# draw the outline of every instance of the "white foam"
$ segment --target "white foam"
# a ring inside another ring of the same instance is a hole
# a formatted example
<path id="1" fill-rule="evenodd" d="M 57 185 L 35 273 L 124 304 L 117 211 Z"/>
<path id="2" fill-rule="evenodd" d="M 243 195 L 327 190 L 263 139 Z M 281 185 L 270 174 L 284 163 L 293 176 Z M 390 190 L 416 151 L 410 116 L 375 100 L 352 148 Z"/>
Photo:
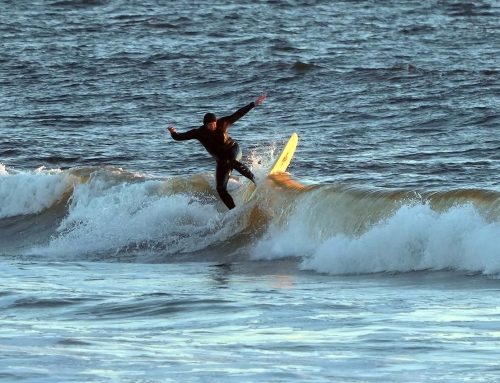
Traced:
<path id="1" fill-rule="evenodd" d="M 500 222 L 489 222 L 471 205 L 456 206 L 444 212 L 436 212 L 427 205 L 410 205 L 399 208 L 391 217 L 377 223 L 360 235 L 356 236 L 332 231 L 328 236 L 304 217 L 306 208 L 297 209 L 284 227 L 273 225 L 264 237 L 254 248 L 253 257 L 259 259 L 272 259 L 287 256 L 301 257 L 303 268 L 331 274 L 389 272 L 403 272 L 430 269 L 451 269 L 494 274 L 500 273 Z M 335 225 L 335 217 L 332 217 L 332 225 Z"/>
<path id="2" fill-rule="evenodd" d="M 310 254 L 315 250 L 318 238 L 314 239 L 313 227 L 307 217 L 307 209 L 299 209 L 283 224 L 280 220 L 272 222 L 262 239 L 258 241 L 254 248 L 250 250 L 252 259 L 264 259 L 269 260 L 292 256 L 300 256 Z"/>
<path id="3" fill-rule="evenodd" d="M 4 164 L 0 163 L 0 176 L 3 175 L 8 175 L 6 168 Z"/>
<path id="4" fill-rule="evenodd" d="M 69 175 L 58 170 L 47 170 L 40 168 L 34 171 L 24 172 L 18 172 L 10 174 L 4 166 L 0 164 L 0 201 L 2 201 L 0 207 L 0 218 L 4 218 L 18 215 L 38 213 L 51 206 L 61 198 L 63 194 L 72 184 L 72 180 Z"/>
<path id="5" fill-rule="evenodd" d="M 166 254 L 187 251 L 194 251 L 207 246 L 213 241 L 218 240 L 217 234 L 210 230 L 216 226 L 214 222 L 221 216 L 213 205 L 202 203 L 196 196 L 180 194 L 172 195 L 160 195 L 162 181 L 149 180 L 139 183 L 123 183 L 111 186 L 106 180 L 93 179 L 88 184 L 80 185 L 75 189 L 68 215 L 60 225 L 58 235 L 43 249 L 33 249 L 34 253 L 58 256 L 76 255 L 139 249 L 160 251 Z"/>

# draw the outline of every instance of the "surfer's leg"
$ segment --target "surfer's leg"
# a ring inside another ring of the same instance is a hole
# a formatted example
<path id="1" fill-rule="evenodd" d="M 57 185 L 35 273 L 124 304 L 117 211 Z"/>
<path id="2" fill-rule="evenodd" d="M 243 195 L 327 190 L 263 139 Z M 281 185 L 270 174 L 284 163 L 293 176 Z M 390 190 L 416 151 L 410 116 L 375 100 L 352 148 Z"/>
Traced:
<path id="1" fill-rule="evenodd" d="M 216 188 L 219 195 L 221 199 L 224 203 L 229 209 L 233 209 L 235 206 L 234 200 L 228 192 L 227 189 L 227 184 L 232 170 L 227 161 L 222 160 L 217 162 L 216 173 Z"/>
<path id="2" fill-rule="evenodd" d="M 244 164 L 238 161 L 232 159 L 231 163 L 231 167 L 250 180 L 254 183 L 255 183 L 255 179 L 254 175 L 248 167 Z"/>
<path id="3" fill-rule="evenodd" d="M 255 178 L 253 174 L 249 168 L 244 164 L 239 161 L 242 157 L 242 152 L 238 144 L 236 142 L 232 149 L 231 155 L 231 159 L 229 162 L 231 168 L 237 170 L 240 174 L 244 176 L 250 180 L 254 183 L 255 183 Z"/>

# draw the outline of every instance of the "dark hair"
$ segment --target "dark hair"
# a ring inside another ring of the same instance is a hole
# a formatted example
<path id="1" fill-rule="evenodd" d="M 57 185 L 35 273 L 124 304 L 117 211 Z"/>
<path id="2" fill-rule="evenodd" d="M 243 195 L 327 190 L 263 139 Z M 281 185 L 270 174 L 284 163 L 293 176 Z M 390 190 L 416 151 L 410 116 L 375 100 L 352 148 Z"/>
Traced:
<path id="1" fill-rule="evenodd" d="M 217 122 L 216 115 L 212 113 L 206 113 L 204 116 L 203 122 L 204 124 L 205 125 L 212 122 Z"/>

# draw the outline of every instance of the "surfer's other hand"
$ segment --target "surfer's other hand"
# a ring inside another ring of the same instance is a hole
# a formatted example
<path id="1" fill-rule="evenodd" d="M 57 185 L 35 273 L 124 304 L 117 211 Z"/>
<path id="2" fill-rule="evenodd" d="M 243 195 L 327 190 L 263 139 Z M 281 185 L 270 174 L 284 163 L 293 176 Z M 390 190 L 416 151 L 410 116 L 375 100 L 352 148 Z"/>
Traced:
<path id="1" fill-rule="evenodd" d="M 266 94 L 262 94 L 262 95 L 258 97 L 259 98 L 255 101 L 255 105 L 258 106 L 262 105 L 262 104 L 266 98 Z"/>

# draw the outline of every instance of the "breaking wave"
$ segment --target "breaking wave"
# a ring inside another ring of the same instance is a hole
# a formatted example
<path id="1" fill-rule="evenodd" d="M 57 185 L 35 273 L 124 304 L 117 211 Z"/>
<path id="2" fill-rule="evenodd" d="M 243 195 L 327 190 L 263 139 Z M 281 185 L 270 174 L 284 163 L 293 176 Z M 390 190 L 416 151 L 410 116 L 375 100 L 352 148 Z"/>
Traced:
<path id="1" fill-rule="evenodd" d="M 199 174 L 188 177 L 159 178 L 110 167 L 94 167 L 57 170 L 14 171 L 3 166 L 0 170 L 0 196 L 3 202 L 0 208 L 0 254 L 5 255 L 31 257 L 52 257 L 59 260 L 68 259 L 117 260 L 163 262 L 185 259 L 230 261 L 235 260 L 272 260 L 288 257 L 297 258 L 301 268 L 323 273 L 342 274 L 452 269 L 488 274 L 500 274 L 500 193 L 489 190 L 465 190 L 433 191 L 364 189 L 341 185 L 323 184 L 306 186 L 286 175 L 262 179 L 254 198 L 246 204 L 243 200 L 248 183 L 245 179 L 233 177 L 228 185 L 239 207 L 229 212 L 217 198 L 212 175 Z"/>

